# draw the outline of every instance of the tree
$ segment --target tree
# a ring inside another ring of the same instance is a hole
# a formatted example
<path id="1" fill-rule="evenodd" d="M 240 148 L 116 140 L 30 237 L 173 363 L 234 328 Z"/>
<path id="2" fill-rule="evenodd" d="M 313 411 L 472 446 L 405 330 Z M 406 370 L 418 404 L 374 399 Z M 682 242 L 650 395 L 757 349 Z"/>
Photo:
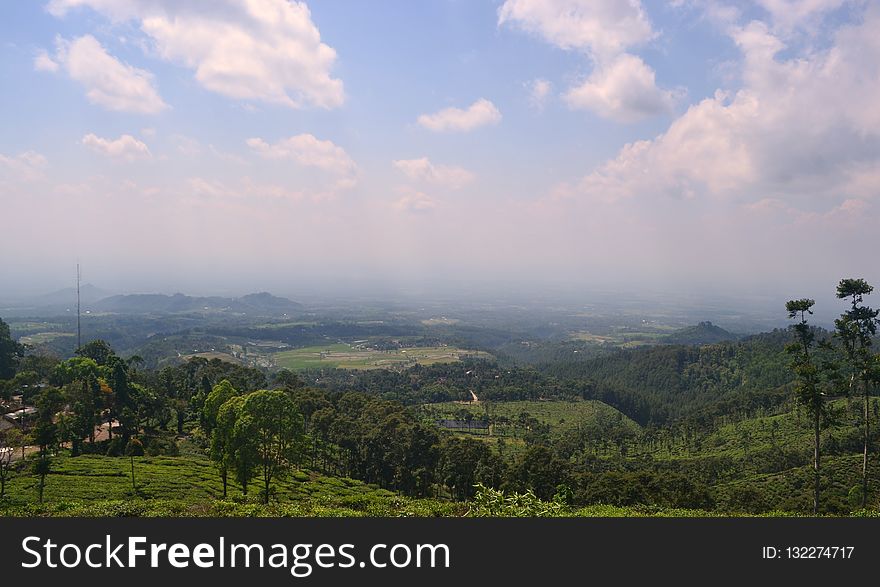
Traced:
<path id="1" fill-rule="evenodd" d="M 302 379 L 295 373 L 287 369 L 281 369 L 273 376 L 273 383 L 275 388 L 285 388 L 291 390 L 299 389 L 304 386 Z"/>
<path id="2" fill-rule="evenodd" d="M 10 329 L 7 323 L 0 319 L 0 380 L 4 380 L 11 379 L 15 375 L 19 359 L 24 356 L 24 346 L 12 339 Z"/>
<path id="3" fill-rule="evenodd" d="M 112 374 L 113 408 L 120 425 L 120 429 L 123 445 L 127 444 L 136 427 L 137 411 L 132 395 L 128 374 L 128 367 L 124 360 L 114 356 L 110 366 Z"/>
<path id="4" fill-rule="evenodd" d="M 12 428 L 5 431 L 0 431 L 0 500 L 5 496 L 6 481 L 8 481 L 11 465 L 16 448 L 24 445 L 24 436 L 17 428 Z"/>
<path id="5" fill-rule="evenodd" d="M 145 361 L 140 355 L 133 355 L 127 359 L 126 358 L 126 363 L 131 370 L 136 370 L 144 365 Z"/>
<path id="6" fill-rule="evenodd" d="M 486 443 L 470 438 L 461 438 L 450 435 L 444 437 L 440 446 L 440 459 L 438 468 L 441 482 L 449 488 L 454 499 L 466 500 L 473 496 L 476 485 L 480 483 L 493 487 L 500 485 L 503 472 L 503 464 L 500 457 L 494 454 Z"/>
<path id="7" fill-rule="evenodd" d="M 111 359 L 116 356 L 109 344 L 102 340 L 98 339 L 88 343 L 76 350 L 76 354 L 82 357 L 92 359 L 100 366 L 106 366 L 110 364 Z"/>
<path id="8" fill-rule="evenodd" d="M 304 418 L 305 430 L 308 431 L 312 415 L 319 410 L 328 407 L 330 404 L 323 393 L 313 389 L 305 388 L 300 384 L 299 388 L 287 386 L 284 390 L 288 392 L 297 408 Z"/>
<path id="9" fill-rule="evenodd" d="M 125 453 L 130 458 L 132 487 L 133 491 L 136 492 L 134 461 L 135 456 L 144 456 L 144 448 L 142 442 L 136 438 L 131 438 L 126 446 Z"/>
<path id="10" fill-rule="evenodd" d="M 223 497 L 227 498 L 227 483 L 228 475 L 231 471 L 242 488 L 242 492 L 246 495 L 249 481 L 253 478 L 257 461 L 255 437 L 248 421 L 239 421 L 245 399 L 241 396 L 233 396 L 222 405 L 217 412 L 216 423 L 212 433 L 211 440 L 210 454 L 218 468 L 223 485 Z"/>
<path id="11" fill-rule="evenodd" d="M 69 428 L 72 447 L 72 456 L 79 456 L 82 439 L 88 437 L 93 441 L 95 427 L 99 419 L 102 401 L 100 385 L 94 377 L 90 376 L 72 383 L 66 387 L 66 398 L 72 412 L 72 416 L 69 420 Z"/>
<path id="12" fill-rule="evenodd" d="M 269 502 L 271 481 L 294 462 L 303 431 L 303 418 L 287 393 L 279 390 L 260 390 L 247 395 L 242 405 L 242 413 L 237 424 L 253 433 L 258 457 L 258 465 L 262 473 L 264 504 Z"/>
<path id="13" fill-rule="evenodd" d="M 34 442 L 39 446 L 38 458 L 34 465 L 34 471 L 39 477 L 39 483 L 38 487 L 40 504 L 43 502 L 45 480 L 51 469 L 49 450 L 57 444 L 58 438 L 58 428 L 54 421 L 55 416 L 63 404 L 63 397 L 58 389 L 53 387 L 45 387 L 36 398 L 37 416 L 37 423 L 32 433 Z"/>
<path id="14" fill-rule="evenodd" d="M 789 319 L 800 319 L 791 328 L 795 333 L 797 341 L 785 349 L 794 356 L 790 367 L 796 375 L 795 390 L 798 401 L 810 411 L 813 421 L 814 443 L 814 488 L 813 513 L 818 515 L 820 502 L 820 428 L 822 419 L 827 418 L 826 403 L 827 391 L 831 389 L 836 379 L 836 365 L 828 361 L 817 362 L 819 358 L 815 356 L 815 333 L 808 323 L 806 316 L 813 314 L 814 299 L 789 300 L 786 304 Z M 828 349 L 828 344 L 822 341 L 819 348 Z"/>
<path id="15" fill-rule="evenodd" d="M 513 485 L 532 490 L 540 499 L 550 500 L 555 494 L 559 485 L 567 482 L 569 471 L 569 463 L 558 458 L 549 447 L 542 445 L 530 445 L 522 455 L 517 458 L 510 473 L 510 479 Z"/>
<path id="16" fill-rule="evenodd" d="M 211 434 L 216 424 L 217 417 L 220 407 L 227 401 L 239 393 L 226 378 L 213 387 L 205 400 L 202 410 L 202 423 L 204 430 L 207 435 Z"/>
<path id="17" fill-rule="evenodd" d="M 835 322 L 836 336 L 841 342 L 851 371 L 850 378 L 850 392 L 857 392 L 861 387 L 863 402 L 863 451 L 861 504 L 863 508 L 867 506 L 868 490 L 868 459 L 870 440 L 869 406 L 870 384 L 874 370 L 872 366 L 875 360 L 870 350 L 872 337 L 876 335 L 880 310 L 874 310 L 863 304 L 863 298 L 874 290 L 864 279 L 843 279 L 838 283 L 836 295 L 840 299 L 848 299 L 850 306 Z"/>

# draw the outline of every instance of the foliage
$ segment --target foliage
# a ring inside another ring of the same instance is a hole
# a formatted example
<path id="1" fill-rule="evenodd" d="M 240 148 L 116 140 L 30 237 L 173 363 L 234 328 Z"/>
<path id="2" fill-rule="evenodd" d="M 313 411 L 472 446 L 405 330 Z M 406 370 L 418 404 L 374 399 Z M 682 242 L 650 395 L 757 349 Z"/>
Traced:
<path id="1" fill-rule="evenodd" d="M 12 338 L 9 326 L 6 322 L 0 319 L 0 380 L 4 380 L 11 379 L 16 373 L 19 360 L 24 356 L 24 347 Z"/>
<path id="2" fill-rule="evenodd" d="M 542 501 L 530 490 L 523 493 L 512 492 L 508 493 L 483 486 L 478 483 L 476 487 L 476 494 L 467 515 L 471 517 L 557 517 L 565 514 L 563 505 L 554 501 Z"/>

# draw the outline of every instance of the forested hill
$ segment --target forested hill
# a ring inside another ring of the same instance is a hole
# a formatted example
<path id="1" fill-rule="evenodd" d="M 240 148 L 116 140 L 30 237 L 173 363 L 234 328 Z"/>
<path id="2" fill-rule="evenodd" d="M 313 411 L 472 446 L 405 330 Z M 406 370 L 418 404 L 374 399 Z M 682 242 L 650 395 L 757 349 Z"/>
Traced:
<path id="1" fill-rule="evenodd" d="M 782 388 L 793 379 L 788 366 L 790 359 L 784 351 L 791 334 L 786 330 L 775 330 L 739 341 L 700 346 L 670 345 L 624 349 L 586 361 L 559 361 L 537 365 L 537 371 L 559 380 L 587 380 L 593 383 L 599 399 L 617 407 L 640 423 L 664 423 L 682 418 L 709 425 L 716 416 L 746 415 L 761 409 L 773 409 L 788 401 L 791 396 Z"/>
<path id="2" fill-rule="evenodd" d="M 732 333 L 710 322 L 706 321 L 693 326 L 676 331 L 662 338 L 661 342 L 668 344 L 703 345 L 736 340 L 738 337 Z"/>
<path id="3" fill-rule="evenodd" d="M 684 423 L 692 427 L 711 428 L 720 420 L 741 419 L 787 406 L 792 399 L 787 386 L 792 379 L 788 366 L 790 358 L 784 349 L 790 335 L 789 331 L 777 330 L 738 341 L 701 346 L 669 345 L 612 350 L 609 354 L 589 359 L 556 360 L 533 367 L 504 367 L 490 361 L 465 361 L 460 363 L 413 367 L 402 371 L 382 370 L 365 371 L 325 370 L 305 372 L 304 377 L 311 383 L 333 391 L 360 391 L 411 404 L 443 402 L 453 400 L 471 400 L 471 390 L 482 400 L 503 401 L 583 398 L 599 400 L 612 406 L 642 425 L 664 425 Z"/>

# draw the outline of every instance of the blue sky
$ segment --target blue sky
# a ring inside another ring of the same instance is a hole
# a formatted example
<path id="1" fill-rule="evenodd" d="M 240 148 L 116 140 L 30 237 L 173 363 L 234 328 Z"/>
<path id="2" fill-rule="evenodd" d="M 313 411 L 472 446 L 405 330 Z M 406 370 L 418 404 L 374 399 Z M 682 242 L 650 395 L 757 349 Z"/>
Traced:
<path id="1" fill-rule="evenodd" d="M 880 16 L 877 3 L 860 0 L 655 1 L 543 0 L 326 1 L 242 0 L 175 2 L 164 0 L 56 0 L 5 2 L 0 16 L 0 197 L 8 238 L 27 245 L 0 260 L 0 271 L 23 289 L 62 285 L 76 260 L 88 267 L 93 281 L 122 290 L 292 288 L 299 282 L 378 280 L 394 285 L 496 281 L 626 287 L 645 282 L 662 289 L 734 288 L 749 292 L 831 287 L 844 274 L 875 274 L 880 113 L 873 97 L 880 93 L 880 45 L 873 38 Z"/>

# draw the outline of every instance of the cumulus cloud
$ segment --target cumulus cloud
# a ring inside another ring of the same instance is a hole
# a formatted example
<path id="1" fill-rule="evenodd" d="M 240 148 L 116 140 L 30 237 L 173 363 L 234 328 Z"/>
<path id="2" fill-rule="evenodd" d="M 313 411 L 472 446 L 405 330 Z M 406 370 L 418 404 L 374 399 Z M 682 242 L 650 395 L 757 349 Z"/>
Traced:
<path id="1" fill-rule="evenodd" d="M 826 13 L 836 10 L 848 3 L 856 3 L 852 0 L 755 0 L 755 2 L 768 12 L 777 26 L 784 31 L 790 31 L 796 28 L 813 23 L 817 19 Z"/>
<path id="2" fill-rule="evenodd" d="M 423 214 L 431 211 L 437 207 L 436 201 L 424 193 L 419 191 L 411 190 L 403 190 L 403 195 L 393 202 L 392 206 L 399 211 L 408 213 Z"/>
<path id="3" fill-rule="evenodd" d="M 154 114 L 166 109 L 167 105 L 160 96 L 155 86 L 154 76 L 148 71 L 123 63 L 108 53 L 104 47 L 91 35 L 85 35 L 68 41 L 59 37 L 56 41 L 56 52 L 54 61 L 45 53 L 39 54 L 35 61 L 35 69 L 54 72 L 63 69 L 74 80 L 81 84 L 86 90 L 87 99 L 94 104 L 110 110 L 143 114 Z"/>
<path id="4" fill-rule="evenodd" d="M 92 133 L 89 133 L 82 138 L 81 143 L 93 151 L 112 158 L 125 160 L 130 162 L 142 158 L 151 158 L 151 153 L 146 144 L 132 136 L 127 134 L 122 135 L 116 139 L 107 139 L 99 137 Z"/>
<path id="5" fill-rule="evenodd" d="M 736 63 L 741 83 L 737 91 L 721 91 L 693 105 L 656 138 L 628 143 L 613 157 L 576 180 L 558 186 L 531 207 L 535 221 L 579 231 L 591 243 L 605 243 L 615 251 L 606 267 L 600 257 L 585 261 L 597 273 L 614 272 L 621 262 L 645 279 L 673 282 L 685 278 L 693 287 L 703 276 L 710 282 L 765 289 L 770 283 L 812 288 L 846 275 L 869 272 L 878 241 L 874 227 L 880 202 L 880 115 L 871 97 L 880 92 L 880 40 L 874 32 L 880 25 L 880 10 L 874 8 L 856 16 L 853 24 L 841 25 L 820 47 L 786 42 L 771 23 L 753 22 L 728 29 L 742 56 Z M 635 244 L 620 235 L 639 234 Z"/>
<path id="6" fill-rule="evenodd" d="M 657 36 L 639 0 L 507 0 L 498 10 L 498 25 L 506 25 L 538 36 L 550 44 L 565 50 L 578 50 L 584 52 L 593 63 L 593 72 L 581 85 L 569 89 L 563 96 L 571 108 L 591 110 L 601 116 L 621 122 L 632 122 L 669 111 L 673 103 L 673 93 L 657 87 L 654 71 L 640 58 L 627 52 L 630 48 L 646 43 Z M 535 85 L 533 89 L 533 102 L 535 95 L 548 94 L 549 88 Z M 537 103 L 542 104 L 544 99 L 538 98 Z"/>
<path id="7" fill-rule="evenodd" d="M 62 17 L 75 8 L 88 7 L 117 22 L 135 22 L 149 39 L 155 54 L 164 59 L 193 69 L 196 81 L 209 90 L 234 99 L 273 103 L 295 108 L 313 106 L 330 109 L 340 106 L 344 101 L 343 82 L 330 74 L 336 59 L 336 51 L 323 42 L 305 2 L 282 0 L 220 0 L 208 3 L 181 2 L 169 0 L 53 0 L 47 8 L 54 16 Z"/>
<path id="8" fill-rule="evenodd" d="M 532 81 L 527 85 L 529 92 L 529 102 L 532 107 L 539 111 L 543 110 L 546 102 L 552 91 L 552 83 L 544 79 L 539 78 Z"/>
<path id="9" fill-rule="evenodd" d="M 44 71 L 53 73 L 58 71 L 59 67 L 59 64 L 51 58 L 45 50 L 39 50 L 34 60 L 34 68 L 38 71 Z"/>
<path id="10" fill-rule="evenodd" d="M 417 123 L 426 129 L 436 132 L 467 132 L 482 126 L 498 124 L 503 116 L 493 103 L 485 98 L 480 98 L 466 109 L 452 107 L 446 108 L 432 114 L 423 114 L 418 117 Z"/>
<path id="11" fill-rule="evenodd" d="M 540 37 L 549 43 L 563 49 L 577 49 L 601 56 L 614 56 L 628 48 L 651 40 L 655 35 L 648 18 L 638 0 L 506 0 L 498 12 L 498 25 L 508 25 Z"/>
<path id="12" fill-rule="evenodd" d="M 840 27 L 831 46 L 822 51 L 809 49 L 802 54 L 779 57 L 787 47 L 764 23 L 756 22 L 730 30 L 733 39 L 742 53 L 742 88 L 731 94 L 720 92 L 694 105 L 657 138 L 626 145 L 617 156 L 573 184 L 559 186 L 554 195 L 608 203 L 635 198 L 644 202 L 673 199 L 712 200 L 733 203 L 754 212 L 772 210 L 816 214 L 837 209 L 836 217 L 862 210 L 855 202 L 876 198 L 880 179 L 875 170 L 880 162 L 880 114 L 872 97 L 880 94 L 880 41 L 874 33 L 880 25 L 880 10 L 871 9 L 860 24 Z"/>
<path id="13" fill-rule="evenodd" d="M 638 57 L 630 54 L 621 54 L 611 62 L 598 65 L 584 83 L 568 90 L 563 96 L 570 108 L 591 110 L 603 117 L 622 122 L 633 122 L 649 116 L 670 112 L 674 104 L 674 93 L 657 87 L 655 80 L 655 72 Z"/>
<path id="14" fill-rule="evenodd" d="M 246 141 L 247 145 L 262 156 L 271 159 L 290 159 L 303 166 L 314 167 L 339 175 L 346 175 L 353 174 L 356 170 L 356 165 L 343 148 L 328 140 L 320 140 L 310 134 L 300 134 L 270 144 L 260 138 L 251 138 Z"/>
<path id="15" fill-rule="evenodd" d="M 14 156 L 7 156 L 0 153 L 0 179 L 14 181 L 30 181 L 41 178 L 43 169 L 47 166 L 47 159 L 41 154 L 34 151 L 26 151 Z"/>
<path id="16" fill-rule="evenodd" d="M 393 166 L 411 180 L 424 182 L 454 188 L 459 188 L 472 181 L 474 177 L 471 172 L 463 168 L 455 166 L 435 165 L 428 158 L 424 157 L 419 159 L 399 160 L 393 161 Z"/>

